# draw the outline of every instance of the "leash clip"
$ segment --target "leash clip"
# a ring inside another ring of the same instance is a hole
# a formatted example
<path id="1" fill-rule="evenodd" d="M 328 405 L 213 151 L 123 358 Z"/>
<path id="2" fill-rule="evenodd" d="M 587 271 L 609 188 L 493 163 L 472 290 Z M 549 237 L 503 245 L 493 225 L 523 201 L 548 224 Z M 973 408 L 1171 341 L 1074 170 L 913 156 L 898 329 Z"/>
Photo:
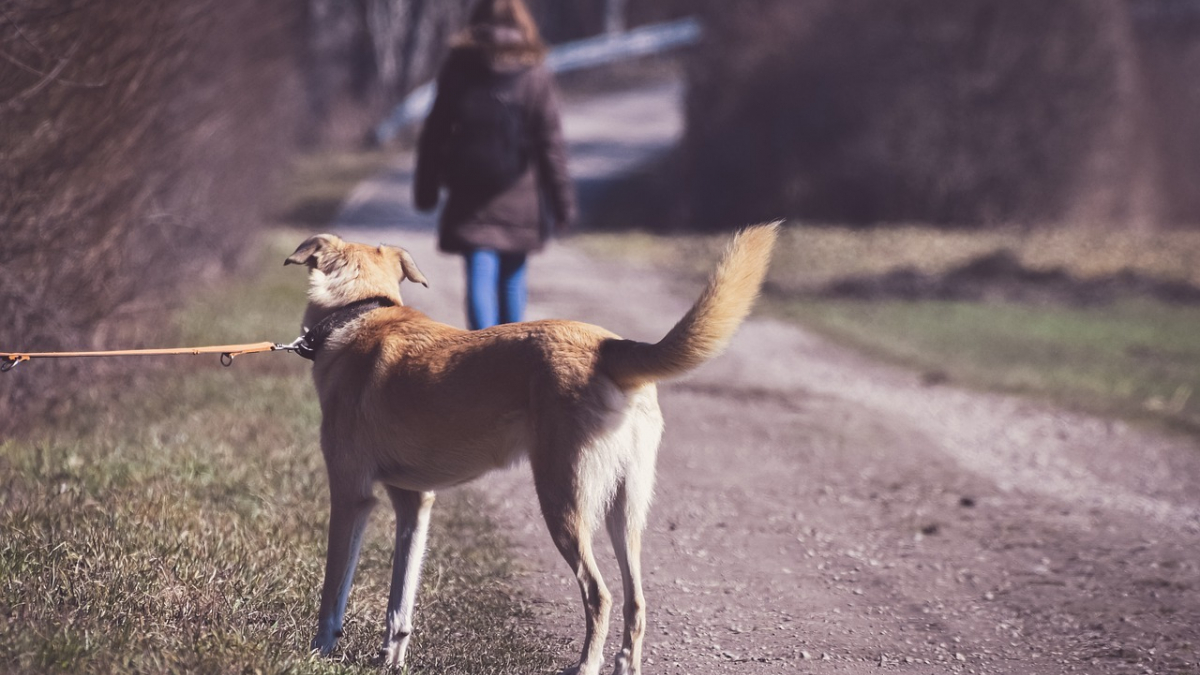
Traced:
<path id="1" fill-rule="evenodd" d="M 315 351 L 308 341 L 308 333 L 297 338 L 293 342 L 286 344 L 277 344 L 273 347 L 273 351 L 276 350 L 292 352 L 297 354 L 309 360 L 313 360 L 315 355 Z"/>
<path id="2" fill-rule="evenodd" d="M 27 355 L 11 355 L 2 363 L 0 363 L 0 372 L 9 372 L 22 362 L 30 360 Z"/>
<path id="3" fill-rule="evenodd" d="M 283 343 L 278 343 L 273 346 L 272 351 L 284 351 L 293 352 L 300 351 L 304 346 L 304 336 L 300 336 L 290 343 L 285 344 Z"/>

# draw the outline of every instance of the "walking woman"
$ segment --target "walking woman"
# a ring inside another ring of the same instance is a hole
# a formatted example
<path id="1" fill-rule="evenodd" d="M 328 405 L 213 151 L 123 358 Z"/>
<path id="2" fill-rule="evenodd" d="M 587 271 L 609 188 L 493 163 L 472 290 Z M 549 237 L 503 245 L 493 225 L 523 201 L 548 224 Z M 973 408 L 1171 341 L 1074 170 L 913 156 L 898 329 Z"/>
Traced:
<path id="1" fill-rule="evenodd" d="M 419 138 L 414 194 L 415 207 L 426 212 L 438 206 L 440 187 L 448 190 L 439 228 L 439 249 L 464 256 L 466 269 L 468 322 L 471 330 L 522 320 L 526 299 L 526 255 L 543 247 L 552 230 L 563 231 L 575 218 L 574 194 L 566 168 L 566 158 L 554 81 L 543 64 L 546 50 L 530 12 L 521 0 L 481 0 L 474 6 L 467 28 L 456 37 L 437 81 L 437 97 Z"/>

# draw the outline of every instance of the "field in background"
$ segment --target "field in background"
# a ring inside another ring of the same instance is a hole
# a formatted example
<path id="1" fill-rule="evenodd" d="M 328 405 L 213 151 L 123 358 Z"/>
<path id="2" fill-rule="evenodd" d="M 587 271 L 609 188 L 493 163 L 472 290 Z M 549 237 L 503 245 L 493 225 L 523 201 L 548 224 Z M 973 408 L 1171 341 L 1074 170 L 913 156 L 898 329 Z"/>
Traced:
<path id="1" fill-rule="evenodd" d="M 1152 420 L 1200 434 L 1200 360 L 1200 307 L 1133 298 L 1095 306 L 1030 303 L 826 299 L 818 292 L 829 283 L 850 276 L 881 275 L 907 266 L 928 274 L 943 274 L 985 254 L 1009 249 L 1027 267 L 1038 269 L 1060 267 L 1074 278 L 1087 279 L 1129 270 L 1158 278 L 1200 285 L 1200 233 L 1183 231 L 1144 233 L 1096 229 L 1018 230 L 966 233 L 915 226 L 870 230 L 791 225 L 785 230 L 768 278 L 768 290 L 761 311 L 801 323 L 842 343 L 906 366 L 922 370 L 931 384 L 949 381 L 987 389 L 1045 397 L 1070 407 L 1130 419 Z M 585 235 L 576 240 L 590 251 L 642 264 L 686 270 L 694 276 L 706 275 L 729 235 L 665 237 L 635 233 Z"/>
<path id="2" fill-rule="evenodd" d="M 333 661 L 309 657 L 323 568 L 328 503 L 325 473 L 317 442 L 319 413 L 305 361 L 286 353 L 242 356 L 227 370 L 213 358 L 177 357 L 160 371 L 141 375 L 133 387 L 70 414 L 71 424 L 0 444 L 0 669 L 33 672 L 379 672 L 373 661 L 382 637 L 395 520 L 385 500 L 374 513 L 346 620 L 346 636 Z M 532 634 L 510 581 L 512 565 L 503 540 L 480 514 L 488 511 L 480 495 L 458 491 L 435 507 L 431 545 L 410 654 L 413 673 L 501 673 L 549 671 L 553 657 L 544 638 Z M 290 232 L 269 242 L 257 278 L 219 289 L 180 313 L 182 341 L 200 344 L 295 337 L 304 301 L 303 273 L 278 265 L 299 236 Z"/>

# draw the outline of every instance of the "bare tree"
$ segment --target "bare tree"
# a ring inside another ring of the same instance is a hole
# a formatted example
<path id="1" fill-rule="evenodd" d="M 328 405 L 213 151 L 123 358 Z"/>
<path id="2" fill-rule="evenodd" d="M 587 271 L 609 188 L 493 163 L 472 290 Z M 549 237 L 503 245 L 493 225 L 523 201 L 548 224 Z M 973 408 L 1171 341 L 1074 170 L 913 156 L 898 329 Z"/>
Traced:
<path id="1" fill-rule="evenodd" d="M 269 179 L 296 138 L 300 13 L 288 0 L 221 2 L 217 12 L 213 0 L 163 0 L 157 3 L 122 0 L 9 0 L 0 4 L 0 225 L 6 244 L 0 248 L 0 344 L 17 349 L 45 350 L 136 343 L 157 334 L 183 285 L 237 265 L 249 234 L 261 220 Z M 8 412 L 34 409 L 71 390 L 70 382 L 91 381 L 103 363 L 38 364 L 36 380 L 13 372 L 0 388 L 0 426 L 21 418 Z"/>

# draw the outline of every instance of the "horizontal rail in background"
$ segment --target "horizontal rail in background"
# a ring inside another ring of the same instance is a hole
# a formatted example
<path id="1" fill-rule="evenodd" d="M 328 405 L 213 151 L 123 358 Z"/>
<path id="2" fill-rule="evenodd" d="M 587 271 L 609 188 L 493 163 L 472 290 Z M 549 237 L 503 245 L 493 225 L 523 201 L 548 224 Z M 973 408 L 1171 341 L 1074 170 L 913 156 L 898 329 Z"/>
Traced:
<path id="1" fill-rule="evenodd" d="M 1127 0 L 1127 5 L 1133 17 L 1138 20 L 1195 19 L 1200 18 L 1200 0 Z"/>
<path id="2" fill-rule="evenodd" d="M 693 17 L 676 21 L 643 26 L 618 34 L 608 34 L 563 44 L 551 50 L 547 57 L 546 65 L 552 72 L 562 73 L 665 52 L 698 42 L 702 33 L 700 22 Z M 424 119 L 428 114 L 436 95 L 436 82 L 430 82 L 413 89 L 375 129 L 375 139 L 381 144 L 389 142 L 406 126 Z"/>

